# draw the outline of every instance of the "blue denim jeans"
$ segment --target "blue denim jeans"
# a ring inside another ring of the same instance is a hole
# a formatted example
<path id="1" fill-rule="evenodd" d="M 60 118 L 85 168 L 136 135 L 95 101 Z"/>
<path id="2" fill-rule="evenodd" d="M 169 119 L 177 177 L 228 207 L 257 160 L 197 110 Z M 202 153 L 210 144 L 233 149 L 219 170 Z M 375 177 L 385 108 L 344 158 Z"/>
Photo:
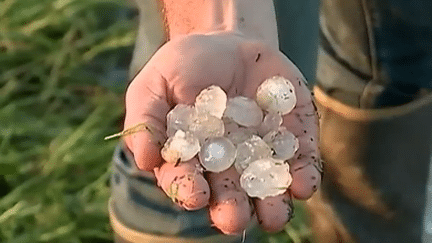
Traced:
<path id="1" fill-rule="evenodd" d="M 411 1 L 397 0 L 322 0 L 320 18 L 320 50 L 355 76 L 355 80 L 347 81 L 339 80 L 336 74 L 323 73 L 322 68 L 326 63 L 318 67 L 318 73 L 319 85 L 329 93 L 334 93 L 335 97 L 343 102 L 355 107 L 366 108 L 379 108 L 404 104 L 416 99 L 422 89 L 432 89 L 432 2 L 428 0 L 415 0 Z M 345 97 L 352 95 L 356 97 Z"/>

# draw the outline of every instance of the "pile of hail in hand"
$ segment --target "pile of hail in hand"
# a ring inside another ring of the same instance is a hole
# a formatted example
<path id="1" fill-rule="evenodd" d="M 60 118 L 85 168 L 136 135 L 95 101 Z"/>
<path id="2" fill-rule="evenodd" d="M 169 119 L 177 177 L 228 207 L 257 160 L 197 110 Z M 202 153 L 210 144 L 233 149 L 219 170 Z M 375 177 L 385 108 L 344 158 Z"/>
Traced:
<path id="1" fill-rule="evenodd" d="M 165 161 L 172 163 L 188 161 L 198 154 L 199 161 L 205 170 L 217 173 L 229 169 L 233 164 L 241 175 L 240 184 L 249 196 L 263 199 L 269 196 L 274 196 L 284 193 L 291 184 L 292 178 L 289 172 L 289 165 L 287 161 L 292 158 L 299 147 L 298 139 L 282 125 L 283 116 L 292 111 L 296 103 L 294 88 L 290 81 L 280 76 L 276 76 L 266 80 L 257 88 L 256 101 L 246 97 L 240 96 L 228 99 L 225 92 L 219 87 L 214 85 L 202 90 L 197 97 L 194 105 L 177 104 L 167 115 L 167 132 L 168 138 L 162 149 L 161 154 Z"/>

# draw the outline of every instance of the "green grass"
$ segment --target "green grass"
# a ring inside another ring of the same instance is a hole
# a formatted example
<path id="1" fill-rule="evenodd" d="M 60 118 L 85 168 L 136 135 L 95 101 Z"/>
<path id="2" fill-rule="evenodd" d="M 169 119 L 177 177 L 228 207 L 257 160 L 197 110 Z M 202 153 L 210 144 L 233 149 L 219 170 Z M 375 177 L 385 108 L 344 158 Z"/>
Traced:
<path id="1" fill-rule="evenodd" d="M 77 242 L 112 242 L 112 236 L 107 213 L 107 203 L 109 196 L 110 160 L 117 141 L 113 140 L 104 141 L 103 137 L 120 131 L 124 109 L 123 94 L 126 82 L 126 75 L 136 33 L 136 24 L 133 10 L 122 0 L 0 0 L 0 242 Z M 298 204 L 295 218 L 282 233 L 263 236 L 263 242 L 308 242 L 311 233 L 305 223 L 305 216 L 302 207 Z"/>

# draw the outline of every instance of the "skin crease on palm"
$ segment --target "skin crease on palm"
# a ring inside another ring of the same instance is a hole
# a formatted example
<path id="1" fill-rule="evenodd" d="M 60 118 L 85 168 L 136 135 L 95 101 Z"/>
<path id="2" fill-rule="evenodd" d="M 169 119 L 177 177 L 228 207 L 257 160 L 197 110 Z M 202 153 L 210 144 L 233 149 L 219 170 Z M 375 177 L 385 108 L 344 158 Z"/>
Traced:
<path id="1" fill-rule="evenodd" d="M 159 185 L 169 195 L 175 193 L 176 202 L 188 210 L 193 210 L 209 206 L 211 220 L 215 226 L 225 234 L 240 234 L 252 219 L 251 213 L 255 211 L 261 226 L 264 230 L 274 232 L 282 230 L 291 215 L 290 198 L 308 199 L 320 185 L 322 169 L 320 165 L 318 145 L 318 119 L 310 93 L 299 70 L 278 48 L 277 31 L 272 0 L 232 0 L 196 1 L 166 0 L 164 6 L 169 35 L 169 41 L 158 50 L 136 76 L 128 88 L 126 95 L 126 108 L 125 129 L 140 123 L 150 124 L 151 132 L 145 131 L 139 132 L 124 138 L 127 145 L 134 155 L 138 167 L 143 170 L 154 171 Z M 243 96 L 255 99 L 257 87 L 266 79 L 276 75 L 283 76 L 291 81 L 296 89 L 297 103 L 295 109 L 284 117 L 284 126 L 299 138 L 300 148 L 290 163 L 293 180 L 289 190 L 284 194 L 262 200 L 256 199 L 249 200 L 239 185 L 239 175 L 233 168 L 221 173 L 209 173 L 204 176 L 197 168 L 198 161 L 196 158 L 176 166 L 164 162 L 161 157 L 160 150 L 166 138 L 166 114 L 177 104 L 193 104 L 199 92 L 210 85 L 218 85 L 226 92 L 228 97 Z M 180 186 L 187 180 L 193 180 L 192 186 Z"/>

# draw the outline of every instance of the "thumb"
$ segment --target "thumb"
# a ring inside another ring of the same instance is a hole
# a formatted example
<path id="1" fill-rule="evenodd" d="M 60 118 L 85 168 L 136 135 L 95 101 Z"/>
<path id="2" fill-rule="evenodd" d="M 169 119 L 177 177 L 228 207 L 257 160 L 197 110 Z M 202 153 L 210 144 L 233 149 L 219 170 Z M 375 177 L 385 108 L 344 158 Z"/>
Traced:
<path id="1" fill-rule="evenodd" d="M 136 126 L 140 127 L 139 131 L 124 138 L 126 144 L 133 154 L 138 168 L 142 170 L 151 171 L 154 167 L 159 166 L 162 162 L 162 158 L 160 152 L 161 148 L 166 137 L 165 133 L 166 127 L 166 116 L 170 108 L 167 97 L 166 81 L 158 71 L 152 66 L 146 65 L 131 83 L 126 92 L 126 107 L 125 130 Z"/>

